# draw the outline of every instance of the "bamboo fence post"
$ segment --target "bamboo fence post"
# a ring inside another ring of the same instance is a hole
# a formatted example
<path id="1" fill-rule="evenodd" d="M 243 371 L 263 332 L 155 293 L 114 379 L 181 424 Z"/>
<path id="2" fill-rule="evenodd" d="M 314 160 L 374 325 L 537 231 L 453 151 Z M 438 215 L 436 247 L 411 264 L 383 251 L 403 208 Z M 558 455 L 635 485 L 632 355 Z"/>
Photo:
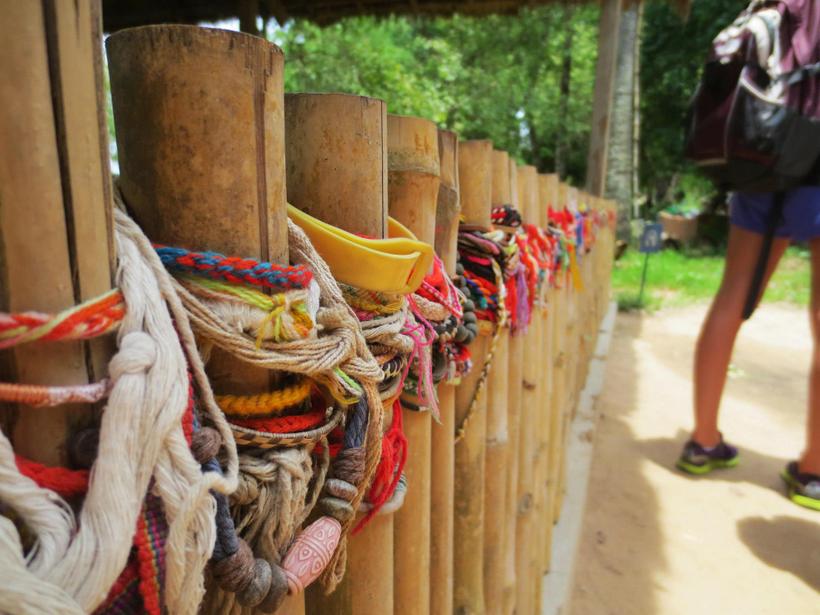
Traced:
<path id="1" fill-rule="evenodd" d="M 580 320 L 579 316 L 580 312 L 581 294 L 581 290 L 572 286 L 571 303 L 572 309 L 571 313 L 572 339 L 571 352 L 572 352 L 569 375 L 571 383 L 570 389 L 571 395 L 571 400 L 569 408 L 570 416 L 570 422 L 575 413 L 579 390 L 578 375 L 577 366 L 581 349 Z M 579 196 L 579 190 L 573 186 L 568 189 L 568 197 L 570 212 L 574 215 L 578 212 Z M 578 262 L 580 251 L 580 246 L 576 246 L 576 262 Z M 580 272 L 580 262 L 579 267 Z"/>
<path id="2" fill-rule="evenodd" d="M 441 424 L 433 426 L 431 458 L 430 569 L 429 574 L 431 615 L 449 615 L 453 608 L 453 509 L 455 450 L 454 446 L 456 386 L 452 383 L 442 382 L 438 387 L 438 393 Z M 440 166 L 440 182 L 437 202 L 435 247 L 448 275 L 454 276 L 456 271 L 459 216 L 458 139 L 454 132 L 438 130 L 438 143 Z"/>
<path id="3" fill-rule="evenodd" d="M 430 606 L 430 549 L 431 413 L 404 410 L 403 425 L 408 444 L 408 453 L 404 470 L 408 487 L 403 506 L 394 514 L 394 612 L 398 615 L 428 615 Z M 435 241 L 436 219 L 436 207 L 439 189 L 440 165 L 438 147 L 438 133 L 435 123 L 425 119 L 393 115 L 387 116 L 388 162 L 388 202 L 390 215 L 406 226 L 420 240 L 433 245 Z"/>
<path id="4" fill-rule="evenodd" d="M 568 289 L 566 307 L 567 321 L 565 337 L 564 354 L 566 358 L 564 362 L 564 375 L 566 379 L 561 431 L 556 435 L 561 439 L 558 473 L 558 486 L 556 490 L 557 499 L 556 508 L 556 519 L 560 516 L 565 490 L 566 468 L 566 453 L 567 439 L 577 404 L 578 394 L 578 373 L 577 364 L 580 352 L 578 311 L 580 290 L 575 288 L 569 280 L 566 285 Z M 567 189 L 567 205 L 570 211 L 575 213 L 577 209 L 578 190 L 570 185 Z"/>
<path id="5" fill-rule="evenodd" d="M 508 465 L 507 455 L 509 438 L 508 424 L 509 326 L 504 324 L 498 332 L 492 367 L 488 375 L 487 392 L 487 425 L 485 459 L 484 526 L 484 588 L 485 608 L 488 613 L 498 613 L 502 612 L 505 570 L 506 504 Z M 510 199 L 509 158 L 505 152 L 494 150 L 492 156 L 491 206 L 508 204 Z"/>
<path id="6" fill-rule="evenodd" d="M 594 197 L 595 205 L 598 215 L 601 220 L 601 225 L 598 231 L 598 240 L 595 251 L 596 261 L 596 276 L 600 284 L 599 291 L 597 295 L 597 318 L 599 325 L 605 314 L 609 302 L 606 267 L 607 262 L 612 259 L 614 255 L 610 252 L 609 237 L 608 215 L 604 199 L 598 197 Z"/>
<path id="7" fill-rule="evenodd" d="M 547 367 L 550 392 L 545 410 L 549 423 L 548 427 L 549 435 L 545 464 L 546 504 L 540 520 L 545 526 L 545 540 L 541 552 L 541 569 L 544 574 L 550 571 L 553 539 L 553 513 L 555 494 L 555 487 L 553 479 L 553 463 L 556 447 L 560 445 L 558 435 L 560 427 L 560 418 L 555 401 L 557 396 L 558 378 L 556 367 L 560 351 L 560 340 L 559 329 L 564 326 L 559 311 L 559 296 L 562 291 L 551 284 L 547 290 L 547 306 L 548 312 L 545 324 L 550 340 L 547 358 Z M 549 208 L 556 206 L 559 201 L 560 179 L 558 175 L 551 174 L 546 176 L 545 226 L 548 226 L 548 214 Z"/>
<path id="8" fill-rule="evenodd" d="M 577 249 L 579 270 L 582 281 L 582 289 L 578 293 L 578 305 L 577 310 L 578 316 L 578 363 L 575 368 L 576 378 L 576 389 L 579 393 L 582 389 L 586 374 L 586 362 L 588 350 L 589 334 L 588 302 L 589 290 L 588 269 L 587 264 L 588 260 L 583 253 L 583 247 L 579 245 Z M 583 211 L 585 200 L 585 193 L 580 188 L 577 192 L 577 200 L 579 211 Z"/>
<path id="9" fill-rule="evenodd" d="M 605 254 L 604 269 L 605 291 L 602 309 L 602 313 L 606 311 L 608 303 L 612 299 L 611 294 L 611 276 L 614 265 L 615 233 L 609 224 L 609 216 L 616 216 L 616 204 L 612 201 L 605 200 L 602 204 L 602 208 L 607 218 L 607 223 L 605 235 L 605 246 L 604 250 Z"/>
<path id="10" fill-rule="evenodd" d="M 506 534 L 504 540 L 505 551 L 504 556 L 505 564 L 502 614 L 511 615 L 515 612 L 516 600 L 516 529 L 518 513 L 518 472 L 519 464 L 518 447 L 523 388 L 523 365 L 525 340 L 531 340 L 531 335 L 526 331 L 510 337 L 509 349 L 508 402 L 508 424 L 509 442 L 507 459 L 506 512 Z M 507 176 L 510 184 L 509 203 L 520 211 L 517 178 L 518 176 L 516 162 L 507 155 Z"/>
<path id="11" fill-rule="evenodd" d="M 120 185 L 124 199 L 152 241 L 287 264 L 288 258 L 285 188 L 283 89 L 284 59 L 281 49 L 261 38 L 241 33 L 183 25 L 162 25 L 127 29 L 110 36 L 107 42 L 120 166 Z M 252 394 L 267 391 L 279 376 L 267 370 L 247 365 L 214 348 L 206 369 L 217 394 Z M 290 615 L 304 612 L 302 595 L 289 597 L 277 612 Z"/>
<path id="12" fill-rule="evenodd" d="M 558 287 L 555 294 L 555 317 L 553 333 L 556 350 L 553 355 L 554 359 L 553 390 L 551 411 L 554 417 L 555 436 L 552 443 L 550 458 L 550 481 L 552 492 L 552 510 L 548 512 L 554 523 L 557 521 L 561 505 L 560 490 L 560 468 L 564 445 L 562 436 L 565 420 L 565 409 L 567 402 L 567 363 L 569 359 L 567 352 L 567 341 L 570 335 L 567 314 L 571 282 L 568 274 L 558 271 Z M 560 210 L 564 208 L 567 202 L 567 185 L 562 182 L 558 188 L 558 199 L 556 207 Z"/>
<path id="13" fill-rule="evenodd" d="M 30 310 L 57 312 L 106 292 L 111 288 L 114 263 L 107 140 L 102 103 L 101 40 L 101 15 L 99 2 L 88 0 L 74 3 L 44 2 L 5 3 L 0 29 L 5 51 L 0 56 L 0 197 L 0 311 L 16 312 Z M 111 337 L 89 342 L 33 343 L 0 352 L 0 381 L 53 385 L 85 384 L 103 379 L 112 347 Z M 66 441 L 70 433 L 94 421 L 96 412 L 92 404 L 18 410 L 14 404 L 0 404 L 0 427 L 10 438 L 16 453 L 46 464 L 67 465 Z"/>
<path id="14" fill-rule="evenodd" d="M 484 387 L 473 404 L 477 386 L 489 351 L 490 337 L 486 327 L 479 327 L 479 334 L 470 347 L 474 367 L 456 389 L 456 430 L 463 429 L 463 437 L 456 442 L 455 457 L 454 530 L 454 589 L 453 612 L 463 615 L 475 615 L 485 612 L 483 589 L 483 535 L 485 475 L 485 452 L 487 392 Z M 489 227 L 492 177 L 492 144 L 488 139 L 459 142 L 458 163 L 462 214 L 467 223 Z"/>
<path id="15" fill-rule="evenodd" d="M 382 100 L 343 94 L 299 94 L 285 95 L 285 113 L 288 199 L 296 207 L 328 223 L 354 233 L 380 238 L 386 235 L 387 211 L 387 164 L 386 105 Z M 349 539 L 347 574 L 332 595 L 325 595 L 321 587 L 313 586 L 307 590 L 306 612 L 316 615 L 362 615 L 391 613 L 393 609 L 393 514 L 375 516 L 362 531 Z M 391 416 L 386 411 L 385 430 L 390 425 Z"/>
<path id="16" fill-rule="evenodd" d="M 546 327 L 546 306 L 548 287 L 544 283 L 534 306 L 533 319 L 538 321 L 536 328 L 538 335 L 537 342 L 541 355 L 538 359 L 537 398 L 536 418 L 532 426 L 536 441 L 532 461 L 534 469 L 534 512 L 535 546 L 532 553 L 535 578 L 539 579 L 543 572 L 540 564 L 548 530 L 548 525 L 542 522 L 548 501 L 546 486 L 545 452 L 549 444 L 549 403 L 552 387 L 548 379 L 552 372 L 549 365 L 549 342 L 551 338 Z M 546 178 L 544 174 L 537 174 L 536 179 L 536 209 L 537 225 L 541 228 L 546 228 L 546 204 L 548 200 Z M 539 583 L 535 583 L 536 612 L 540 612 L 540 598 Z"/>
<path id="17" fill-rule="evenodd" d="M 533 587 L 536 581 L 532 564 L 532 558 L 535 548 L 533 544 L 535 492 L 533 459 L 537 440 L 534 426 L 537 416 L 540 347 L 540 321 L 534 314 L 527 336 L 524 352 L 522 381 L 523 385 L 519 418 L 517 497 L 516 546 L 516 613 L 535 613 Z M 520 166 L 517 170 L 518 193 L 522 215 L 525 222 L 538 225 L 536 183 L 536 168 L 531 166 Z"/>
<path id="18" fill-rule="evenodd" d="M 282 109 L 283 54 L 274 44 L 246 34 L 184 25 L 160 25 L 121 30 L 107 39 L 120 168 L 120 186 L 125 200 L 148 237 L 153 241 L 285 263 L 288 259 L 284 183 L 284 137 Z M 207 371 L 216 392 L 223 394 L 255 394 L 269 389 L 271 372 L 239 362 L 223 351 L 213 349 Z"/>
<path id="19" fill-rule="evenodd" d="M 541 375 L 543 379 L 545 392 L 541 400 L 541 422 L 539 428 L 540 437 L 537 460 L 538 482 L 541 499 L 538 503 L 536 515 L 539 532 L 540 543 L 536 559 L 539 574 L 544 574 L 548 571 L 552 540 L 553 524 L 546 520 L 552 516 L 546 512 L 552 509 L 552 496 L 550 480 L 550 450 L 555 436 L 554 415 L 552 411 L 552 398 L 554 394 L 554 366 L 555 336 L 553 331 L 555 314 L 554 305 L 554 288 L 548 283 L 542 291 L 543 303 L 540 313 L 542 328 L 544 356 Z M 538 178 L 539 210 L 540 226 L 546 230 L 548 224 L 548 207 L 556 201 L 558 176 L 554 174 L 540 174 Z"/>
<path id="20" fill-rule="evenodd" d="M 531 345 L 535 347 L 533 381 L 535 387 L 529 427 L 532 431 L 528 461 L 532 468 L 532 485 L 531 534 L 528 546 L 528 561 L 531 583 L 528 589 L 534 613 L 541 613 L 541 586 L 542 574 L 540 564 L 540 557 L 544 528 L 540 521 L 545 503 L 544 481 L 540 460 L 545 437 L 545 418 L 543 410 L 549 395 L 549 388 L 545 376 L 548 370 L 547 361 L 547 337 L 544 325 L 546 286 L 542 286 L 533 307 L 532 324 L 533 334 Z M 528 187 L 530 216 L 536 226 L 543 228 L 546 223 L 546 205 L 542 206 L 540 180 L 535 166 L 526 166 L 525 174 Z"/>
<path id="21" fill-rule="evenodd" d="M 586 329 L 584 340 L 585 344 L 584 367 L 581 379 L 583 388 L 589 375 L 590 366 L 597 340 L 598 323 L 596 315 L 596 300 L 598 288 L 598 281 L 595 277 L 594 265 L 595 251 L 594 245 L 590 252 L 584 255 L 583 267 L 585 279 L 585 291 L 584 298 Z M 587 193 L 582 193 L 583 202 L 589 215 L 591 215 L 593 203 L 593 197 Z"/>

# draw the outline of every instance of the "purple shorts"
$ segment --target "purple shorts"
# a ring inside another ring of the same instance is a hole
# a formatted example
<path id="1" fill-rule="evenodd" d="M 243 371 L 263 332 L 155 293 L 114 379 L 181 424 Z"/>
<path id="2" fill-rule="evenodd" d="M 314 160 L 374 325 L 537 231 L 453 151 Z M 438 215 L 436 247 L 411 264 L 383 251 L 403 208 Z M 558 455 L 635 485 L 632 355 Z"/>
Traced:
<path id="1" fill-rule="evenodd" d="M 795 241 L 807 241 L 820 237 L 820 186 L 806 186 L 787 191 L 782 220 L 778 223 L 776 237 L 789 238 Z M 768 228 L 770 213 L 774 204 L 774 193 L 762 193 L 736 192 L 730 197 L 730 219 L 732 224 L 746 230 L 765 235 Z"/>

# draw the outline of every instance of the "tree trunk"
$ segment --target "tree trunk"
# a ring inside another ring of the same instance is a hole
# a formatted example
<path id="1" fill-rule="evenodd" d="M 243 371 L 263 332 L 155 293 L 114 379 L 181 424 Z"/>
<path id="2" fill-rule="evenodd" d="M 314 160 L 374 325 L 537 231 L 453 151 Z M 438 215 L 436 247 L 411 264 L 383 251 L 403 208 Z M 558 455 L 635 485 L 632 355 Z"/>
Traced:
<path id="1" fill-rule="evenodd" d="M 565 11 L 566 15 L 565 23 L 571 24 L 568 31 L 567 30 L 562 61 L 558 117 L 564 118 L 567 114 L 570 96 L 572 60 L 572 48 L 574 33 L 574 28 L 572 21 L 574 11 L 573 7 L 567 7 Z M 555 170 L 560 178 L 566 178 L 566 159 L 567 145 L 566 141 L 567 133 L 566 123 L 559 122 L 556 134 L 555 161 Z"/>
<path id="2" fill-rule="evenodd" d="M 638 91 L 637 87 L 638 75 L 637 63 L 639 48 L 638 36 L 641 11 L 641 1 L 637 0 L 624 7 L 620 24 L 618 51 L 610 131 L 605 195 L 617 201 L 619 214 L 617 234 L 619 239 L 628 240 L 630 235 L 630 225 L 636 193 L 635 180 L 637 160 L 635 149 L 637 145 L 637 126 L 635 119 Z"/>

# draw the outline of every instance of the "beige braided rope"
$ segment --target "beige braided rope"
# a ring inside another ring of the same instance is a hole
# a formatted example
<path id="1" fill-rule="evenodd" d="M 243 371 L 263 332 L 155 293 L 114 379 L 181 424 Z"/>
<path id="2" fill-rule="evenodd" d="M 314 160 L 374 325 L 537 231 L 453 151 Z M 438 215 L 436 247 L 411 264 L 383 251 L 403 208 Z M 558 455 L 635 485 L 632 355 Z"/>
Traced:
<path id="1" fill-rule="evenodd" d="M 320 303 L 316 318 L 318 334 L 307 338 L 284 342 L 263 341 L 259 346 L 256 340 L 225 319 L 225 311 L 191 292 L 182 283 L 174 282 L 175 291 L 184 306 L 205 355 L 212 346 L 218 347 L 240 361 L 265 369 L 304 375 L 325 386 L 338 398 L 351 398 L 351 392 L 365 397 L 370 411 L 364 445 L 366 450 L 363 482 L 351 504 L 355 509 L 364 496 L 380 459 L 383 416 L 384 410 L 378 396 L 377 384 L 383 379 L 383 372 L 369 350 L 366 340 L 355 314 L 346 304 L 341 291 L 327 266 L 299 227 L 289 221 L 289 250 L 292 262 L 308 266 L 312 271 L 320 292 Z M 353 524 L 351 520 L 342 526 L 343 538 L 321 578 L 326 590 L 332 591 L 344 575 L 346 560 L 346 536 Z M 281 525 L 292 537 L 303 519 L 285 519 Z M 276 514 L 271 498 L 257 505 L 259 515 Z M 221 593 L 216 600 L 232 613 L 237 607 L 232 598 Z M 391 323 L 392 329 L 385 325 L 373 333 L 387 339 L 402 323 Z M 351 391 L 350 380 L 339 374 L 339 370 L 357 382 L 362 389 Z M 269 451 L 262 454 L 265 458 L 278 453 Z M 323 481 L 323 473 L 318 480 L 319 488 Z"/>
<path id="2" fill-rule="evenodd" d="M 147 239 L 125 213 L 114 211 L 118 260 L 117 282 L 129 307 L 118 333 L 118 351 L 109 364 L 112 389 L 101 420 L 99 448 L 83 506 L 76 520 L 70 508 L 53 492 L 38 487 L 16 469 L 12 447 L 0 432 L 0 501 L 15 511 L 34 534 L 37 541 L 24 567 L 15 529 L 4 523 L 0 530 L 2 542 L 14 551 L 0 556 L 0 577 L 17 580 L 15 600 L 22 604 L 37 604 L 37 612 L 90 612 L 103 602 L 129 556 L 138 515 L 150 482 L 162 501 L 169 528 L 166 552 L 165 608 L 172 613 L 195 613 L 204 591 L 203 569 L 213 549 L 215 535 L 213 490 L 228 494 L 235 488 L 238 461 L 228 427 L 214 403 L 196 351 L 187 319 L 173 292 L 168 275 Z M 227 475 L 211 472 L 203 473 L 189 448 L 180 423 L 188 403 L 188 367 L 193 373 L 202 395 L 206 415 L 223 436 Z M 10 595 L 0 586 L 0 605 L 5 605 Z"/>

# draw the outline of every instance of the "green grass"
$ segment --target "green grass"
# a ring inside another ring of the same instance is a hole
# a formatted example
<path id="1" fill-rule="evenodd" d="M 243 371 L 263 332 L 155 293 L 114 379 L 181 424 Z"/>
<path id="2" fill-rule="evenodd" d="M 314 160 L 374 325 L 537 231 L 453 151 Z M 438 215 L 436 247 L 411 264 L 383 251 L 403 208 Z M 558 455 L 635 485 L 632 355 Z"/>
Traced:
<path id="1" fill-rule="evenodd" d="M 676 251 L 671 248 L 649 256 L 646 286 L 642 303 L 638 300 L 644 255 L 631 248 L 615 265 L 613 276 L 613 290 L 621 310 L 649 309 L 654 310 L 664 307 L 678 306 L 707 301 L 713 297 L 719 286 L 723 268 L 723 252 Z M 763 302 L 783 302 L 801 306 L 808 305 L 810 288 L 809 257 L 807 250 L 791 246 L 784 256 L 770 283 Z"/>

